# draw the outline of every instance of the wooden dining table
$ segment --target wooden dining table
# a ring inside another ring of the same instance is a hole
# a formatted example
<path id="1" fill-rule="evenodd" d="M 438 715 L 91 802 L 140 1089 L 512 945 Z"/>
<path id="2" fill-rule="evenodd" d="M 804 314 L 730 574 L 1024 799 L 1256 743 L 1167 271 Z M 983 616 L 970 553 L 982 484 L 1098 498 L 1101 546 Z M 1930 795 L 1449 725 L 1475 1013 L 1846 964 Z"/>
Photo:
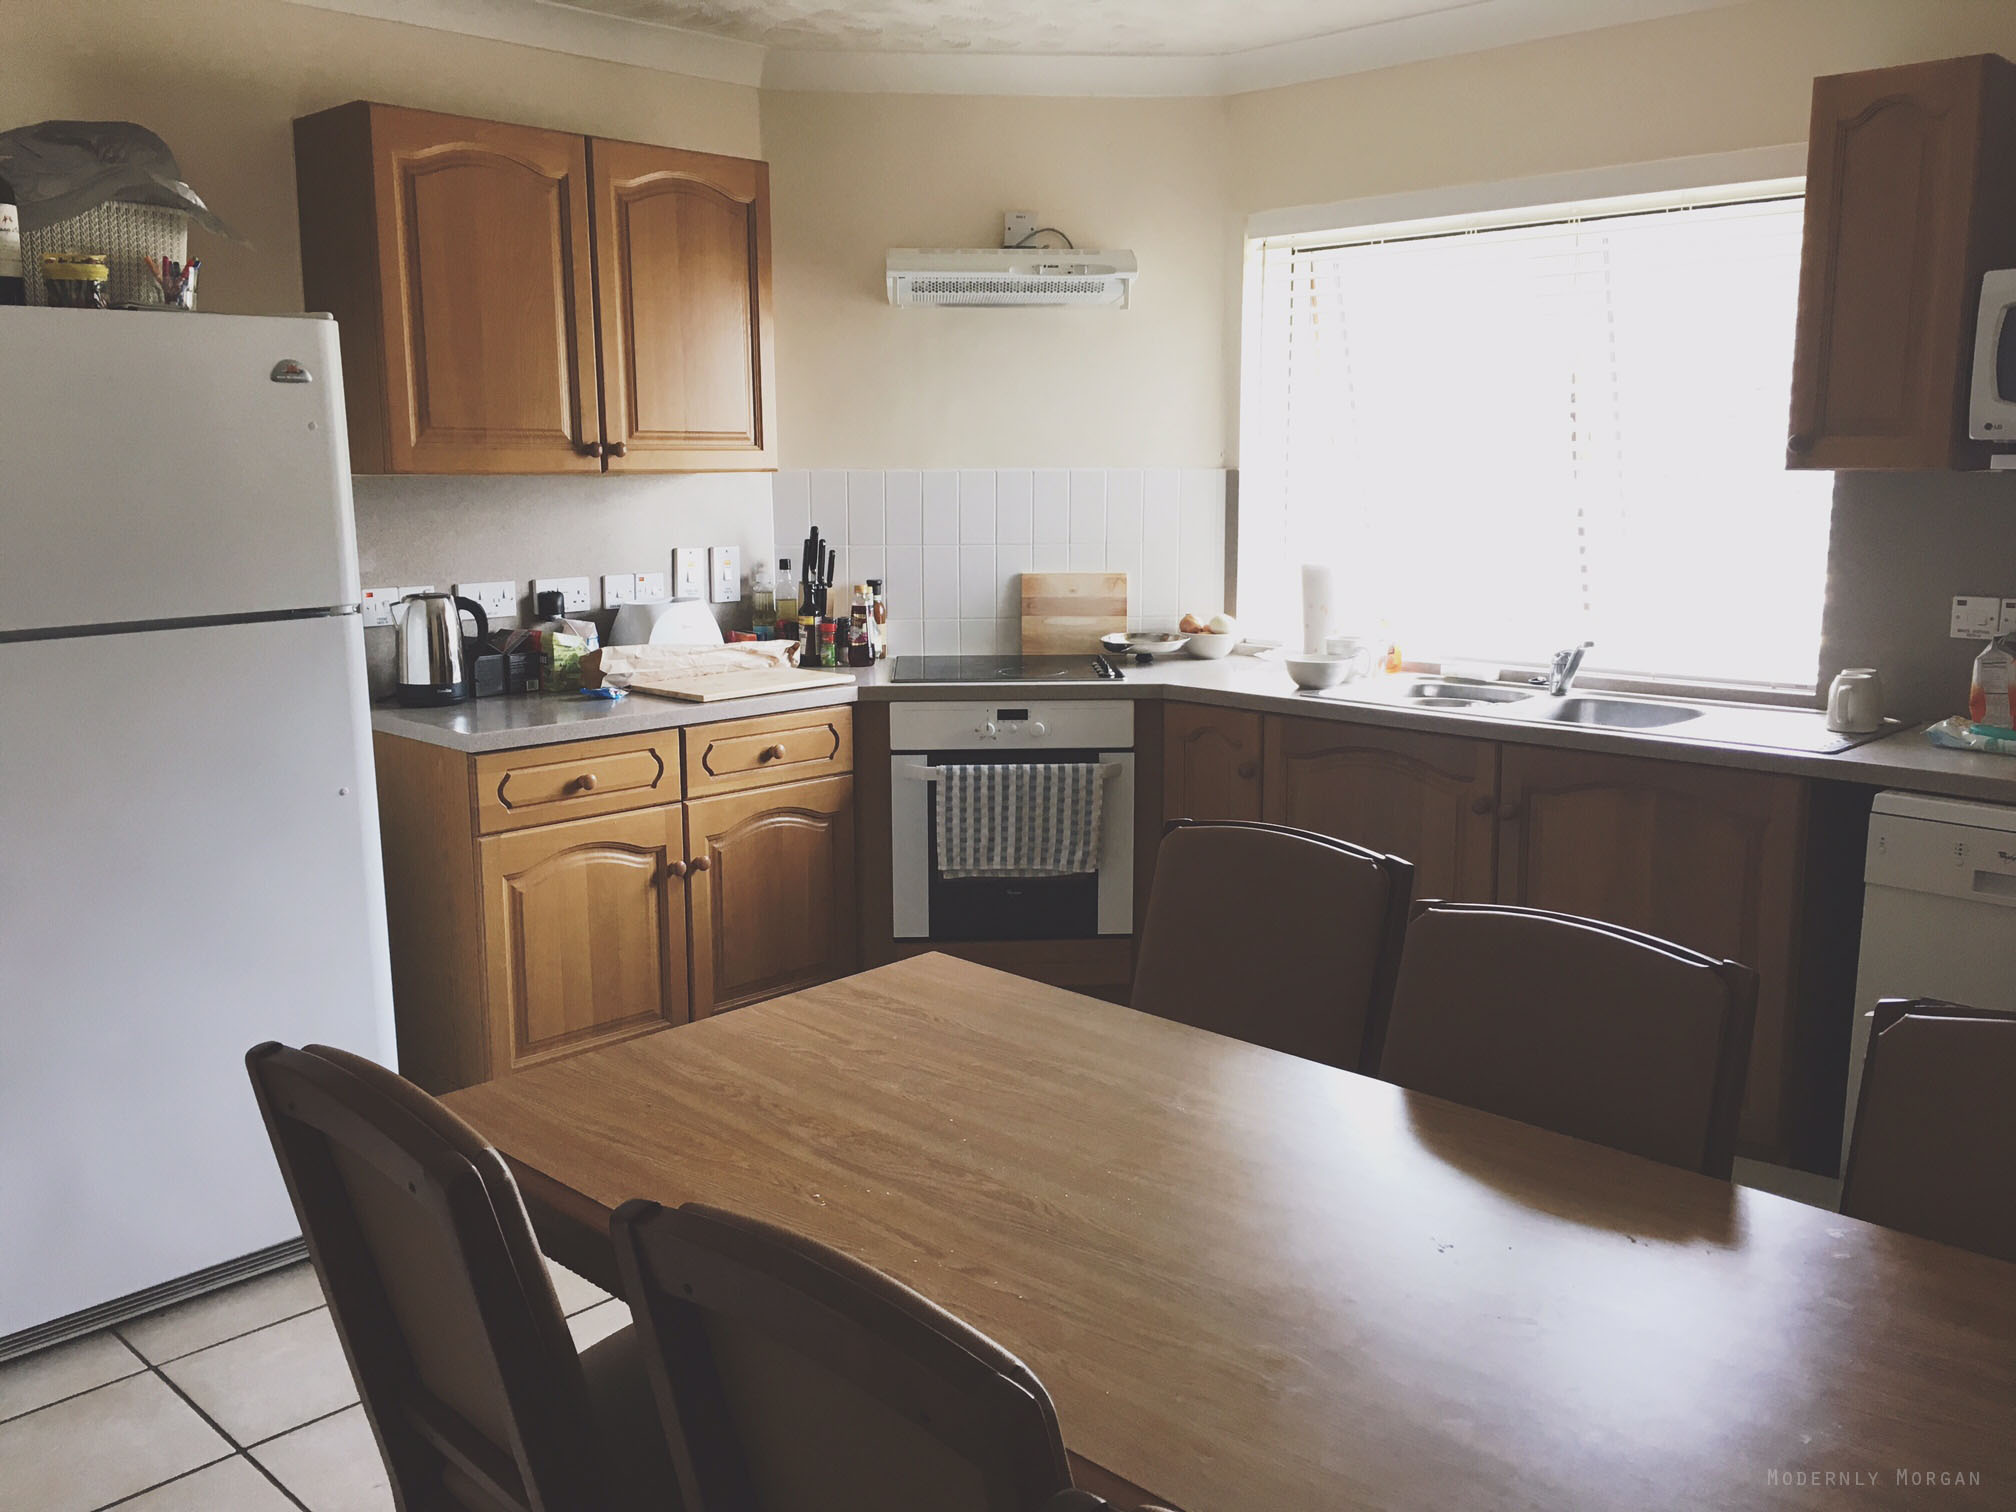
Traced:
<path id="1" fill-rule="evenodd" d="M 934 953 L 466 1089 L 445 1099 L 512 1160 L 549 1252 L 609 1284 L 608 1213 L 630 1197 L 711 1203 L 784 1223 L 881 1268 L 984 1330 L 1031 1365 L 1054 1397 L 1067 1443 L 1082 1460 L 1187 1512 L 1361 1509 L 2016 1508 L 2016 1267 Z"/>

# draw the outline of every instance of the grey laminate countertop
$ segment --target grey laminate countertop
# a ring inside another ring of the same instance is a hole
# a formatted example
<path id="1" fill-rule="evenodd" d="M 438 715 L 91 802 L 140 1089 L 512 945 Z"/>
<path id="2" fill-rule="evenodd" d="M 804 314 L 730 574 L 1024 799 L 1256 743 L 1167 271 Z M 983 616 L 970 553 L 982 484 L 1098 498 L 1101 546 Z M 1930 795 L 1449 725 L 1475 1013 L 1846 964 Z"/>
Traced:
<path id="1" fill-rule="evenodd" d="M 855 673 L 855 684 L 710 704 L 690 704 L 638 694 L 615 702 L 560 695 L 491 698 L 438 709 L 376 708 L 375 730 L 475 753 L 673 728 L 861 701 L 940 700 L 980 703 L 1053 699 L 1166 699 L 1400 729 L 1416 729 L 1524 744 L 1662 758 L 2016 804 L 2016 759 L 1935 748 L 1916 725 L 1841 752 L 1798 751 L 1727 740 L 1689 738 L 1672 730 L 1622 730 L 1536 723 L 1506 717 L 1308 694 L 1296 688 L 1278 661 L 1236 656 L 1212 663 L 1183 658 L 1127 669 L 1124 683 L 895 684 L 886 665 Z M 1820 715 L 1788 711 L 1780 717 L 1794 734 L 1818 734 Z"/>

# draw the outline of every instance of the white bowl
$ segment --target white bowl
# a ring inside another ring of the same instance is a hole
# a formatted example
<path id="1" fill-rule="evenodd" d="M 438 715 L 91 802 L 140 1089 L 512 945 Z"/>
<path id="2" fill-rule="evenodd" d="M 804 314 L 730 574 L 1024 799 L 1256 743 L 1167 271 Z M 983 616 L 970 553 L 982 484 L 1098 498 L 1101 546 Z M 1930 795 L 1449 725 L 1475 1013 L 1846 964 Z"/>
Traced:
<path id="1" fill-rule="evenodd" d="M 1186 649 L 1191 656 L 1201 659 L 1218 659 L 1229 655 L 1240 639 L 1236 634 L 1203 632 L 1191 634 Z"/>
<path id="2" fill-rule="evenodd" d="M 1295 683 L 1304 689 L 1319 690 L 1334 686 L 1345 679 L 1354 665 L 1353 659 L 1322 654 L 1298 653 L 1283 657 L 1283 663 Z"/>

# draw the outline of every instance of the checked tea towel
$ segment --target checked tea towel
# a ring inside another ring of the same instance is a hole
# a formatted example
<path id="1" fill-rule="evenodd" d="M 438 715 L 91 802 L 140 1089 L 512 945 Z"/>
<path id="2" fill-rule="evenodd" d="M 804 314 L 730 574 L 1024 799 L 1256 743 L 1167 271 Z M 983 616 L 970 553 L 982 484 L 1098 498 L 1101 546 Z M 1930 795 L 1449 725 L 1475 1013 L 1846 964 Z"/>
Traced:
<path id="1" fill-rule="evenodd" d="M 1051 764 L 938 765 L 937 841 L 940 870 L 945 877 L 1041 877 L 1097 871 L 1100 852 L 1104 766 L 1097 763 Z"/>

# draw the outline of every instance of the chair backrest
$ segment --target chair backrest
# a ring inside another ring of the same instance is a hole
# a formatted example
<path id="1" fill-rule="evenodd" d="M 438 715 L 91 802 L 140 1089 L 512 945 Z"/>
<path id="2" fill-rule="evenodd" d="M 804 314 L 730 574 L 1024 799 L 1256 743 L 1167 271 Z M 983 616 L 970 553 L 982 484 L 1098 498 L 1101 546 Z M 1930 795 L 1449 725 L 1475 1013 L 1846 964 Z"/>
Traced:
<path id="1" fill-rule="evenodd" d="M 1756 981 L 1753 971 L 1620 926 L 1542 910 L 1426 900 L 1417 905 L 1409 927 L 1379 1074 L 1402 1086 L 1726 1180 L 1730 1176 L 1735 1131 L 1754 1024 Z"/>
<path id="2" fill-rule="evenodd" d="M 517 1189 L 501 1157 L 475 1131 L 411 1083 L 365 1059 L 320 1045 L 298 1049 L 267 1042 L 247 1053 L 247 1064 L 267 1128 L 401 1508 L 466 1508 L 473 1512 L 593 1512 L 608 1505 L 579 1361 Z"/>
<path id="3" fill-rule="evenodd" d="M 1841 1210 L 1848 1215 L 2003 1259 L 2016 1261 L 2016 1016 L 1931 1000 L 1885 1000 L 1876 1007 L 1844 1179 Z"/>
<path id="4" fill-rule="evenodd" d="M 1177 821 L 1165 833 L 1158 856 L 1130 1000 L 1134 1009 L 1353 1071 L 1376 1066 L 1412 893 L 1412 864 L 1336 839 L 1270 823 Z"/>
<path id="5" fill-rule="evenodd" d="M 941 1512 L 1028 1512 L 1072 1488 L 1056 1413 L 1044 1387 L 1014 1355 L 904 1285 L 828 1247 L 768 1223 L 692 1203 L 675 1210 L 631 1201 L 611 1219 L 618 1266 L 643 1343 L 686 1506 L 697 1512 L 874 1512 L 909 1506 Z"/>

